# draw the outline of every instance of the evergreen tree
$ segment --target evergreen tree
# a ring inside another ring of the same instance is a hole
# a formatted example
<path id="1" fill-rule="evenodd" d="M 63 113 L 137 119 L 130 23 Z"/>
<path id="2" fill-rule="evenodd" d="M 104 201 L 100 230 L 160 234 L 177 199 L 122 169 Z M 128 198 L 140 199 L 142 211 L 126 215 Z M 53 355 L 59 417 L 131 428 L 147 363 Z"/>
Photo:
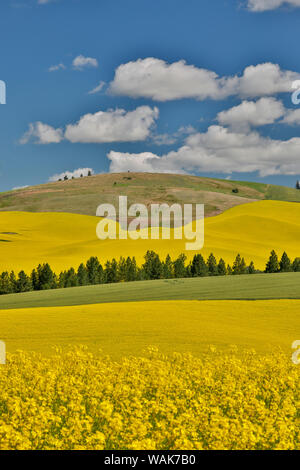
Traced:
<path id="1" fill-rule="evenodd" d="M 38 273 L 36 269 L 33 269 L 30 276 L 33 290 L 39 290 L 39 282 Z"/>
<path id="2" fill-rule="evenodd" d="M 208 272 L 210 276 L 214 276 L 218 275 L 218 267 L 216 259 L 213 254 L 214 253 L 211 253 L 207 261 Z"/>
<path id="3" fill-rule="evenodd" d="M 88 272 L 86 266 L 82 263 L 78 266 L 77 275 L 78 285 L 81 286 L 85 286 L 89 284 L 89 279 Z"/>
<path id="4" fill-rule="evenodd" d="M 2 272 L 2 273 L 0 277 L 0 295 L 9 294 L 14 292 L 14 286 L 12 285 L 10 276 L 8 272 Z"/>
<path id="5" fill-rule="evenodd" d="M 272 250 L 268 261 L 266 265 L 265 272 L 268 273 L 277 273 L 279 270 L 279 264 L 278 257 L 275 251 L 273 250 Z"/>
<path id="6" fill-rule="evenodd" d="M 227 271 L 225 261 L 221 258 L 219 261 L 217 268 L 218 274 L 219 275 L 223 276 L 227 274 Z"/>
<path id="7" fill-rule="evenodd" d="M 18 292 L 17 291 L 17 281 L 14 271 L 11 271 L 9 278 L 10 278 L 10 282 L 13 294 L 14 293 Z"/>
<path id="8" fill-rule="evenodd" d="M 31 281 L 30 277 L 26 275 L 26 273 L 22 270 L 21 270 L 18 275 L 18 278 L 16 284 L 17 292 L 21 293 L 22 292 L 27 292 L 33 290 L 32 282 Z"/>
<path id="9" fill-rule="evenodd" d="M 108 283 L 114 283 L 118 282 L 118 264 L 116 260 L 114 259 L 110 262 L 109 260 L 105 265 L 105 272 L 104 270 L 105 282 Z"/>
<path id="10" fill-rule="evenodd" d="M 65 286 L 63 287 L 73 287 L 78 286 L 78 280 L 77 275 L 74 269 L 75 268 L 71 268 L 66 272 L 65 277 Z"/>
<path id="11" fill-rule="evenodd" d="M 38 274 L 39 284 L 39 289 L 42 290 L 52 289 L 56 288 L 55 276 L 51 268 L 48 263 L 46 263 L 41 266 L 42 265 L 39 265 L 37 270 Z"/>
<path id="12" fill-rule="evenodd" d="M 163 272 L 163 276 L 161 276 L 165 279 L 169 279 L 173 277 L 173 264 L 170 256 L 169 253 L 166 257 L 165 262 L 164 260 L 162 270 Z"/>
<path id="13" fill-rule="evenodd" d="M 89 282 L 88 283 L 92 285 L 98 284 L 102 282 L 103 282 L 103 268 L 99 261 L 97 257 L 91 257 L 88 261 L 87 260 L 86 267 L 88 274 L 88 278 Z"/>
<path id="14" fill-rule="evenodd" d="M 186 258 L 185 254 L 180 254 L 177 259 L 173 262 L 173 269 L 174 277 L 177 278 L 185 278 L 186 276 L 186 271 L 185 264 Z"/>
<path id="15" fill-rule="evenodd" d="M 192 261 L 191 268 L 191 273 L 193 277 L 203 277 L 208 275 L 208 268 L 202 255 L 200 254 L 196 254 L 198 255 L 195 255 Z"/>
<path id="16" fill-rule="evenodd" d="M 67 273 L 66 271 L 62 271 L 59 276 L 58 281 L 58 287 L 61 288 L 65 288 L 66 286 L 66 279 Z"/>
<path id="17" fill-rule="evenodd" d="M 248 273 L 251 274 L 255 274 L 256 272 L 255 268 L 254 263 L 255 262 L 251 261 L 249 266 L 248 269 Z"/>
<path id="18" fill-rule="evenodd" d="M 228 275 L 232 275 L 233 273 L 232 267 L 228 264 L 227 267 L 227 273 Z"/>
<path id="19" fill-rule="evenodd" d="M 234 260 L 232 271 L 233 275 L 238 275 L 245 274 L 247 271 L 246 264 L 244 258 L 241 258 L 240 254 L 239 253 L 236 257 L 235 262 Z"/>
<path id="20" fill-rule="evenodd" d="M 127 267 L 126 265 L 126 261 L 124 257 L 120 257 L 118 265 L 118 278 L 117 276 L 118 282 L 121 282 L 126 280 L 126 271 Z"/>
<path id="21" fill-rule="evenodd" d="M 284 252 L 281 259 L 279 264 L 280 270 L 280 272 L 290 272 L 292 271 L 292 267 L 291 262 L 286 252 Z"/>
<path id="22" fill-rule="evenodd" d="M 148 250 L 144 258 L 145 262 L 142 267 L 145 275 L 146 280 L 147 279 L 160 279 L 162 276 L 162 264 L 160 260 L 159 255 L 154 252 L 155 251 L 150 251 Z"/>
<path id="23" fill-rule="evenodd" d="M 300 258 L 298 257 L 296 258 L 295 258 L 294 262 L 293 260 L 292 268 L 294 272 L 300 272 Z"/>
<path id="24" fill-rule="evenodd" d="M 138 271 L 135 257 L 132 258 L 132 259 L 129 257 L 127 257 L 126 262 L 126 276 L 125 280 L 128 282 L 137 280 L 138 278 Z"/>

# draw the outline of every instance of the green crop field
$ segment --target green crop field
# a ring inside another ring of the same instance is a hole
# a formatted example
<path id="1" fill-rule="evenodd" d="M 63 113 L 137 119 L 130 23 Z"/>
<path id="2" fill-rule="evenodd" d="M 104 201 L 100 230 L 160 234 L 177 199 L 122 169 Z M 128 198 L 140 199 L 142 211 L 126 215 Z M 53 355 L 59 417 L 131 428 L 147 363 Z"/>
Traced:
<path id="1" fill-rule="evenodd" d="M 281 299 L 300 299 L 300 273 L 281 273 L 279 274 L 266 274 L 235 276 L 214 277 L 168 280 L 146 281 L 100 285 L 43 291 L 38 291 L 0 296 L 0 309 L 9 309 L 79 305 L 104 303 L 164 300 L 236 300 Z"/>

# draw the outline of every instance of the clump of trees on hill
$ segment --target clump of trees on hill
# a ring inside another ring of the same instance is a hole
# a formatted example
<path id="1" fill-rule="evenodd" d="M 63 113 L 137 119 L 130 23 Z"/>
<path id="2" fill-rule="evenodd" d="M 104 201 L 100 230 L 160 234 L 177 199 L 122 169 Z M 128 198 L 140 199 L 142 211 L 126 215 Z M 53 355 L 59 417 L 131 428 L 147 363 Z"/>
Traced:
<path id="1" fill-rule="evenodd" d="M 62 271 L 59 275 L 55 274 L 48 263 L 43 264 L 34 269 L 29 277 L 23 269 L 16 277 L 14 271 L 9 272 L 5 271 L 0 276 L 0 295 L 14 293 L 80 286 L 146 280 L 184 278 L 252 274 L 262 273 L 256 269 L 252 260 L 248 266 L 244 258 L 238 253 L 232 266 L 226 263 L 222 258 L 217 261 L 212 252 L 206 261 L 201 254 L 196 254 L 190 263 L 186 265 L 186 257 L 183 253 L 174 260 L 168 254 L 165 260 L 161 260 L 159 255 L 153 251 L 147 251 L 142 266 L 138 268 L 135 257 L 121 257 L 118 261 L 114 258 L 102 265 L 96 257 L 91 257 L 85 264 L 81 263 L 77 270 L 72 267 L 68 270 Z M 273 249 L 264 272 L 268 273 L 289 272 L 300 272 L 300 258 L 296 258 L 292 263 L 285 251 L 280 260 Z"/>

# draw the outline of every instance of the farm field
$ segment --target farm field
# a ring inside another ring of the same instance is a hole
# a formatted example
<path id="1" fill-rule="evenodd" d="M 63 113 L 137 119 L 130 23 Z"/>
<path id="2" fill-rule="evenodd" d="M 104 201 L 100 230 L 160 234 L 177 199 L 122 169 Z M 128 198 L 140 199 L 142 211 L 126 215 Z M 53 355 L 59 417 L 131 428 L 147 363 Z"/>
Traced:
<path id="1" fill-rule="evenodd" d="M 226 350 L 233 344 L 242 349 L 254 348 L 257 353 L 271 353 L 274 347 L 280 347 L 288 356 L 299 327 L 299 316 L 300 300 L 217 301 L 177 301 L 159 301 L 118 303 L 59 307 L 47 307 L 6 310 L 0 310 L 1 328 L 1 339 L 6 342 L 8 352 L 19 350 L 40 352 L 47 355 L 53 353 L 52 345 L 64 348 L 71 346 L 84 345 L 94 352 L 101 350 L 115 359 L 132 355 L 142 355 L 145 348 L 155 345 L 162 353 L 189 352 L 198 356 L 203 354 L 211 344 L 222 350 Z"/>
<path id="2" fill-rule="evenodd" d="M 30 292 L 0 296 L 0 309 L 10 309 L 44 307 L 67 306 L 103 303 L 126 302 L 140 302 L 153 300 L 157 301 L 164 300 L 241 300 L 286 299 L 300 299 L 300 273 L 280 273 L 276 274 L 268 274 L 233 276 L 210 277 L 182 279 L 143 281 L 123 283 L 109 284 Z"/>
<path id="3" fill-rule="evenodd" d="M 22 269 L 29 272 L 40 263 L 48 262 L 55 271 L 76 267 L 91 256 L 98 256 L 101 262 L 122 256 L 135 256 L 140 265 L 147 250 L 154 250 L 163 257 L 169 253 L 173 259 L 185 250 L 185 240 L 108 240 L 100 241 L 96 236 L 96 226 L 99 219 L 95 217 L 75 214 L 56 213 L 1 212 L 0 217 L 0 271 L 15 269 L 16 273 Z M 216 257 L 223 257 L 227 263 L 232 263 L 238 252 L 245 257 L 247 263 L 253 260 L 257 268 L 264 268 L 271 249 L 275 249 L 280 256 L 285 249 L 291 258 L 299 256 L 300 212 L 300 205 L 296 203 L 276 201 L 260 201 L 234 207 L 219 215 L 205 220 L 205 244 L 201 253 L 207 257 L 212 251 Z M 189 258 L 193 257 L 194 251 L 186 252 Z"/>

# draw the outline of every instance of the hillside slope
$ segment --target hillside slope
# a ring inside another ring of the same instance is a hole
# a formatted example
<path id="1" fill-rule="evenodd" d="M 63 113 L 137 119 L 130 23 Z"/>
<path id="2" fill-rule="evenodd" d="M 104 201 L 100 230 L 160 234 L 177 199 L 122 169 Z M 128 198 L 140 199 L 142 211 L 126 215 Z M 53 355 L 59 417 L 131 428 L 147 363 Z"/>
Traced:
<path id="1" fill-rule="evenodd" d="M 215 300 L 251 300 L 300 299 L 300 273 L 278 273 L 270 274 L 213 277 L 143 281 L 98 285 L 39 291 L 27 292 L 19 294 L 0 295 L 0 310 L 46 307 L 54 307 L 123 302 L 134 302 L 180 300 L 196 300 L 200 301 Z"/>
<path id="2" fill-rule="evenodd" d="M 153 240 L 147 239 L 131 240 L 99 240 L 96 236 L 96 228 L 99 218 L 85 215 L 58 213 L 1 212 L 0 217 L 0 271 L 12 269 L 17 271 L 23 269 L 29 271 L 39 263 L 48 262 L 57 271 L 71 267 L 76 267 L 91 256 L 98 256 L 101 262 L 122 256 L 135 256 L 140 265 L 147 250 L 154 250 L 164 257 L 169 253 L 173 259 L 185 251 L 185 240 Z M 258 268 L 264 268 L 271 249 L 275 249 L 280 256 L 285 249 L 291 257 L 299 256 L 300 222 L 300 204 L 276 201 L 260 201 L 234 207 L 217 216 L 205 220 L 205 240 L 202 254 L 207 257 L 212 251 L 217 258 L 222 257 L 231 264 L 238 252 L 249 262 L 253 260 Z M 195 254 L 192 250 L 185 253 L 189 259 Z"/>
<path id="3" fill-rule="evenodd" d="M 95 215 L 97 206 L 102 203 L 111 203 L 117 206 L 118 195 L 128 195 L 128 204 L 137 203 L 143 203 L 147 205 L 154 203 L 205 203 L 206 216 L 216 215 L 231 207 L 261 199 L 268 199 L 300 202 L 300 192 L 292 188 L 256 183 L 214 179 L 185 175 L 138 173 L 121 173 L 119 174 L 103 174 L 71 180 L 44 184 L 8 192 L 0 193 L 0 210 L 39 212 L 51 211 Z"/>

